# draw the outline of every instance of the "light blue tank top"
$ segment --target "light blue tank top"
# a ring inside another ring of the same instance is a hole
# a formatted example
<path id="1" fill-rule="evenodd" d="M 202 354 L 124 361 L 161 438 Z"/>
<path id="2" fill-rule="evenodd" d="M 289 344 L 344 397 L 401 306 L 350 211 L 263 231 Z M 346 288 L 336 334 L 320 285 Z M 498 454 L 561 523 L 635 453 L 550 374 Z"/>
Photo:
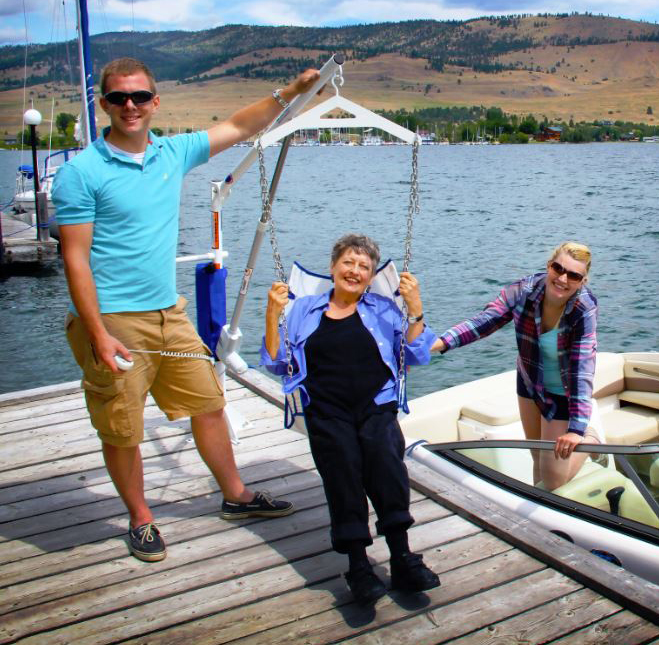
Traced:
<path id="1" fill-rule="evenodd" d="M 553 329 L 540 335 L 540 347 L 542 355 L 543 367 L 543 378 L 545 391 L 562 396 L 566 395 L 561 379 L 558 358 L 558 349 L 557 345 L 558 335 L 558 328 Z"/>

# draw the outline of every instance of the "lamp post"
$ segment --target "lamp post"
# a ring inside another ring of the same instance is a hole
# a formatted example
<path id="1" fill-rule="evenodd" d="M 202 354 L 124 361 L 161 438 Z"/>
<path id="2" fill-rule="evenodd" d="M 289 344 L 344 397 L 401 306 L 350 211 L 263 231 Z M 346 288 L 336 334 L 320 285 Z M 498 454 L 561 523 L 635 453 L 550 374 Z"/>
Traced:
<path id="1" fill-rule="evenodd" d="M 38 110 L 31 108 L 24 113 L 24 123 L 29 126 L 31 142 L 33 165 L 33 174 L 35 201 L 35 206 L 37 233 L 37 241 L 47 241 L 49 238 L 49 233 L 47 196 L 46 192 L 41 192 L 40 187 L 37 153 L 36 142 L 36 126 L 40 124 L 42 120 L 41 114 Z"/>

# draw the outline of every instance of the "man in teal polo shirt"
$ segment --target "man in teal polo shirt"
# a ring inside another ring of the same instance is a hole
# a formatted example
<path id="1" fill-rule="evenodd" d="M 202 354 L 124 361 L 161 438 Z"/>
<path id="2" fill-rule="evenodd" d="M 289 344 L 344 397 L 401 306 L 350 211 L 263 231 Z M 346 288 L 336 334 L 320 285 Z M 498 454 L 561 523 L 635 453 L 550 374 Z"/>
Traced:
<path id="1" fill-rule="evenodd" d="M 265 492 L 252 492 L 245 487 L 238 475 L 223 410 L 225 397 L 210 361 L 161 356 L 161 351 L 210 355 L 184 312 L 185 300 L 176 293 L 175 266 L 181 184 L 186 173 L 214 155 L 264 129 L 295 96 L 308 90 L 318 78 L 317 70 L 307 70 L 285 88 L 241 110 L 207 131 L 166 138 L 156 137 L 148 128 L 160 102 L 152 73 L 142 62 L 124 57 L 108 64 L 102 72 L 100 104 L 111 120 L 102 137 L 58 171 L 51 194 L 56 207 L 64 265 L 73 304 L 66 323 L 68 341 L 83 372 L 83 385 L 91 420 L 100 437 L 107 469 L 130 515 L 129 538 L 130 551 L 139 559 L 153 561 L 164 559 L 166 548 L 144 496 L 142 459 L 139 445 L 143 438 L 143 409 L 149 391 L 170 420 L 190 416 L 192 431 L 199 453 L 216 479 L 223 493 L 222 518 L 235 519 L 253 516 L 276 517 L 293 513 L 292 503 L 273 499 Z M 119 369 L 116 356 L 134 363 L 128 371 Z"/>

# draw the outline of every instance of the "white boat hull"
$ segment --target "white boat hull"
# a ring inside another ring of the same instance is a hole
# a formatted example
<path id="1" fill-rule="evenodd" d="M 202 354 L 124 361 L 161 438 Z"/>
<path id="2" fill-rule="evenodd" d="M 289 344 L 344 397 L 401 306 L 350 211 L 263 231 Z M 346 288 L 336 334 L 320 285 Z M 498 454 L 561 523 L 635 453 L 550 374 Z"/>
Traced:
<path id="1" fill-rule="evenodd" d="M 625 569 L 659 585 L 659 544 L 653 544 L 543 505 L 504 489 L 425 449 L 419 444 L 411 450 L 411 457 L 459 485 L 494 502 L 558 535 L 569 536 L 574 543 L 589 551 L 601 551 L 614 555 Z"/>

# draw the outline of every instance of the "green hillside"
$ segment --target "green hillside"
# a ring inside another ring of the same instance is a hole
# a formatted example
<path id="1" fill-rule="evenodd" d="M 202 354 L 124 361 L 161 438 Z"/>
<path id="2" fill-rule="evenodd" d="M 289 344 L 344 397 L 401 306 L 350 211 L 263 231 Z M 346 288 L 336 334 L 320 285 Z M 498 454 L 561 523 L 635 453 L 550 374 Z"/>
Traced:
<path id="1" fill-rule="evenodd" d="M 457 65 L 481 72 L 497 72 L 514 69 L 530 69 L 524 61 L 501 60 L 506 55 L 554 46 L 570 47 L 630 41 L 659 41 L 659 26 L 621 19 L 579 14 L 549 15 L 484 18 L 461 22 L 424 20 L 351 26 L 335 28 L 271 27 L 232 25 L 196 32 L 175 31 L 159 32 L 116 32 L 97 35 L 91 38 L 93 67 L 96 71 L 112 59 L 126 54 L 145 60 L 160 80 L 188 81 L 221 76 L 239 76 L 247 78 L 286 79 L 308 66 L 320 64 L 333 52 L 343 52 L 348 60 L 365 60 L 383 54 L 392 53 L 415 59 L 424 59 L 430 70 L 441 71 L 448 65 Z M 76 62 L 71 70 L 66 62 L 77 60 L 74 43 L 30 45 L 28 49 L 28 85 L 60 81 L 68 83 L 77 75 Z M 0 47 L 0 90 L 22 85 L 25 50 L 22 46 Z M 249 61 L 234 61 L 248 54 L 253 54 Z M 71 55 L 66 55 L 67 46 Z"/>

